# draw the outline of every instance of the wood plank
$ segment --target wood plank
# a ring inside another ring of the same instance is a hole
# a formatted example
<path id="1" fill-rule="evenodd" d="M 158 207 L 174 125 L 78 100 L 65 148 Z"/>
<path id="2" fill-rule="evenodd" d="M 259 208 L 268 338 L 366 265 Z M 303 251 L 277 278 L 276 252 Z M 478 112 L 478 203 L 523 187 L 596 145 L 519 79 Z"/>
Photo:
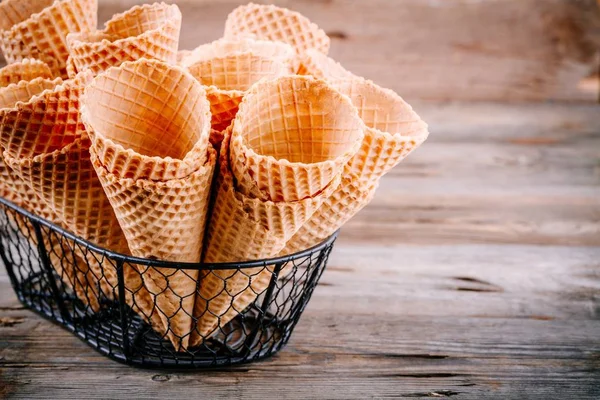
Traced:
<path id="1" fill-rule="evenodd" d="M 333 37 L 331 55 L 352 71 L 393 89 L 408 99 L 459 100 L 495 100 L 528 101 L 559 100 L 597 102 L 600 88 L 598 84 L 600 36 L 600 13 L 595 0 L 487 0 L 481 1 L 459 0 L 432 1 L 410 0 L 261 0 L 256 3 L 272 3 L 297 10 L 313 20 Z M 239 4 L 246 4 L 246 0 L 185 0 L 177 2 L 184 15 L 181 48 L 191 48 L 221 36 L 226 15 Z M 104 21 L 114 14 L 144 0 L 109 0 L 100 2 L 100 20 Z"/>

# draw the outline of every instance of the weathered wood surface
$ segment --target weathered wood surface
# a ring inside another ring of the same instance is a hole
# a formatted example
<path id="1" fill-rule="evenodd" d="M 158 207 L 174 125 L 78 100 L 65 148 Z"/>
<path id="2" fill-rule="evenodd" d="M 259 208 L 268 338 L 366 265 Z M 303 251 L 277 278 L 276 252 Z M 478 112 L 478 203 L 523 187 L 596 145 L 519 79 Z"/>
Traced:
<path id="1" fill-rule="evenodd" d="M 352 71 L 393 89 L 408 99 L 461 100 L 563 100 L 597 102 L 599 97 L 600 9 L 596 0 L 469 0 L 256 0 L 257 3 L 273 3 L 294 9 L 308 16 L 333 37 L 331 55 Z M 176 0 L 184 15 L 181 46 L 188 49 L 217 38 L 222 34 L 225 19 L 229 11 L 248 0 Z M 113 15 L 146 0 L 100 0 L 100 21 L 105 21 Z"/>
<path id="2" fill-rule="evenodd" d="M 323 398 L 332 399 L 452 397 L 459 399 L 600 399 L 600 107 L 595 105 L 505 105 L 452 103 L 444 105 L 416 105 L 416 109 L 431 123 L 432 139 L 385 178 L 374 202 L 344 228 L 328 268 L 289 345 L 278 356 L 266 361 L 213 372 L 177 372 L 136 370 L 105 359 L 65 331 L 21 308 L 11 291 L 5 272 L 0 272 L 0 397 L 29 399 L 144 398 Z"/>

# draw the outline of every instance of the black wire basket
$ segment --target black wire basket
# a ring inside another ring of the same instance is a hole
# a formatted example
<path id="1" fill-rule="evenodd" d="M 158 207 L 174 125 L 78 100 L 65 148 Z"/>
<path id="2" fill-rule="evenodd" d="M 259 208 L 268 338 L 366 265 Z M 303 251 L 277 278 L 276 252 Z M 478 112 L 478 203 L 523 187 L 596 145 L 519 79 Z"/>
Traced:
<path id="1" fill-rule="evenodd" d="M 273 355 L 287 343 L 324 270 L 338 233 L 313 248 L 285 257 L 251 262 L 209 265 L 172 263 L 129 257 L 100 248 L 23 209 L 0 197 L 0 256 L 18 298 L 23 305 L 70 331 L 102 354 L 120 362 L 141 367 L 174 368 L 208 368 L 250 362 Z M 162 271 L 198 271 L 206 273 L 218 270 L 238 271 L 247 274 L 250 281 L 261 272 L 269 270 L 270 280 L 253 302 L 225 324 L 221 325 L 198 346 L 176 349 L 166 335 L 157 333 L 140 313 L 133 310 L 126 298 L 132 298 L 124 277 L 124 269 L 133 267 L 139 270 L 151 268 Z M 116 283 L 107 290 L 95 280 L 81 279 L 82 271 L 90 272 L 90 265 L 99 266 L 104 273 L 116 276 Z"/>

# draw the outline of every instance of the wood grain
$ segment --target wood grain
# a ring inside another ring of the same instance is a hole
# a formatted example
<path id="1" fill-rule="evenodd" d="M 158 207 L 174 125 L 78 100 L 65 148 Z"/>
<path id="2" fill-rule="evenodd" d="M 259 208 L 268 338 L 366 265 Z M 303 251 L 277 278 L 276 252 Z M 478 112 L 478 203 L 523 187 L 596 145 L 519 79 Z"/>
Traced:
<path id="1" fill-rule="evenodd" d="M 596 399 L 600 397 L 600 140 L 599 106 L 546 104 L 516 105 L 446 103 L 439 105 L 424 103 L 414 107 L 431 125 L 431 140 L 385 178 L 374 202 L 344 228 L 328 268 L 288 346 L 278 356 L 263 362 L 215 371 L 193 372 L 139 370 L 122 366 L 99 355 L 70 334 L 22 308 L 11 291 L 6 274 L 0 268 L 0 397 L 21 399 L 188 398 L 311 398 L 344 399 L 382 398 L 533 399 Z"/>
<path id="2" fill-rule="evenodd" d="M 597 102 L 599 97 L 600 8 L 595 0 L 442 0 L 427 1 L 417 0 L 261 0 L 256 3 L 272 3 L 297 10 L 307 16 L 328 32 L 333 39 L 331 55 L 352 71 L 393 89 L 409 100 L 421 99 L 438 100 L 491 100 L 526 101 L 559 100 Z M 181 47 L 188 49 L 217 38 L 222 34 L 225 18 L 232 9 L 247 0 L 176 0 L 184 15 Z M 100 21 L 104 20 L 144 0 L 102 0 L 100 4 Z"/>

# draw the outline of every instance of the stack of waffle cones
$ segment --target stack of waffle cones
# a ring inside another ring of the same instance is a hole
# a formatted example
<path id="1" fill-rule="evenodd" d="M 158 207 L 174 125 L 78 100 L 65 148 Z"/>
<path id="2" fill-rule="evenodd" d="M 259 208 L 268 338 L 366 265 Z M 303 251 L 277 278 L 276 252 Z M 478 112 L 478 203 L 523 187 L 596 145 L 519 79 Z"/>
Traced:
<path id="1" fill-rule="evenodd" d="M 6 0 L 0 3 L 0 47 L 8 64 L 29 58 L 36 58 L 48 64 L 55 75 L 66 77 L 66 65 L 68 54 L 66 38 L 69 33 L 76 32 L 88 32 L 96 29 L 97 23 L 97 0 Z"/>
<path id="2" fill-rule="evenodd" d="M 210 123 L 210 108 L 204 88 L 190 75 L 180 68 L 157 61 L 140 60 L 109 69 L 93 81 L 82 100 L 82 114 L 92 142 L 92 155 L 93 165 L 123 230 L 132 254 L 139 257 L 172 261 L 196 263 L 200 262 L 211 185 L 217 154 L 209 145 Z M 177 350 L 188 348 L 198 275 L 198 270 L 139 268 L 144 282 L 156 305 L 161 321 L 160 332 L 167 335 Z"/>
<path id="3" fill-rule="evenodd" d="M 169 5 L 162 3 L 156 3 L 151 5 L 136 6 L 124 13 L 116 15 L 107 22 L 104 30 L 92 32 L 72 33 L 67 38 L 70 54 L 70 74 L 90 69 L 95 75 L 113 66 L 118 66 L 126 61 L 134 61 L 141 58 L 156 59 L 171 63 L 176 63 L 182 15 L 177 5 Z"/>
<path id="4" fill-rule="evenodd" d="M 179 351 L 201 345 L 252 304 L 285 270 L 275 274 L 272 266 L 246 269 L 179 268 L 181 264 L 255 261 L 305 250 L 328 238 L 373 199 L 381 177 L 424 142 L 428 136 L 427 125 L 397 94 L 353 74 L 327 55 L 331 41 L 323 31 L 299 13 L 273 6 L 250 4 L 236 8 L 227 18 L 224 37 L 190 51 L 178 51 L 182 15 L 177 6 L 160 3 L 138 6 L 113 17 L 101 31 L 96 31 L 96 0 L 5 0 L 0 3 L 0 47 L 10 65 L 0 71 L 0 195 L 100 246 L 125 255 L 174 262 L 169 268 L 143 267 L 133 262 L 123 265 L 126 303 Z M 106 260 L 100 261 L 75 243 L 48 240 L 42 244 L 51 250 L 52 264 L 78 297 L 94 311 L 101 309 L 101 297 L 115 298 L 119 271 Z M 66 271 L 58 254 L 69 254 L 71 267 Z"/>
<path id="5" fill-rule="evenodd" d="M 256 83 L 248 92 L 221 148 L 220 169 L 216 187 L 215 203 L 207 234 L 205 263 L 230 262 L 269 258 L 281 251 L 287 242 L 338 187 L 343 166 L 358 152 L 363 135 L 362 124 L 350 101 L 323 82 L 309 77 L 292 76 Z M 216 270 L 203 273 L 195 311 L 199 322 L 191 340 L 193 345 L 200 343 L 247 307 L 270 283 L 272 270 L 258 268 L 251 270 Z"/>
<path id="6" fill-rule="evenodd" d="M 208 98 L 211 104 L 212 126 L 216 133 L 222 132 L 230 125 L 247 90 L 255 83 L 262 79 L 271 79 L 292 73 L 295 54 L 291 46 L 282 43 L 249 39 L 230 40 L 221 39 L 209 44 L 198 47 L 184 58 L 181 62 L 184 67 L 206 87 Z M 218 140 L 213 137 L 213 143 L 218 145 L 223 136 L 219 136 Z"/>

